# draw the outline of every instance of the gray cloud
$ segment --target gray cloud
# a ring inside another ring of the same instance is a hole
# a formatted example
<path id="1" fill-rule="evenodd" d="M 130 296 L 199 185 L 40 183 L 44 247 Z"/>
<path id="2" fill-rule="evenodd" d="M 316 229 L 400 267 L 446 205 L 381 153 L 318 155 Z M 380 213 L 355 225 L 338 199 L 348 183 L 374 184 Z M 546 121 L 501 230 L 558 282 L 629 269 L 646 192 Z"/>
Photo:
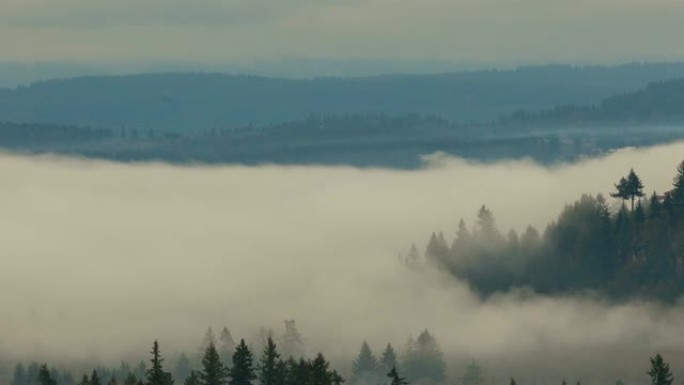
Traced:
<path id="1" fill-rule="evenodd" d="M 354 58 L 423 58 L 486 62 L 593 61 L 680 59 L 684 56 L 678 37 L 684 32 L 680 22 L 684 14 L 682 3 L 670 0 L 644 1 L 601 1 L 475 0 L 354 0 L 347 1 L 203 0 L 190 2 L 179 0 L 110 1 L 68 0 L 58 2 L 42 0 L 0 0 L 0 42 L 5 60 L 192 60 L 204 62 L 229 62 L 279 58 L 285 56 Z"/>
<path id="2" fill-rule="evenodd" d="M 574 165 L 545 168 L 526 162 L 480 165 L 434 155 L 425 169 L 418 171 L 363 170 L 340 167 L 175 167 L 157 164 L 125 165 L 57 158 L 0 157 L 0 253 L 0 354 L 6 357 L 46 358 L 56 361 L 93 358 L 115 363 L 125 355 L 142 356 L 153 338 L 160 338 L 165 351 L 196 349 L 206 326 L 229 326 L 235 335 L 250 337 L 261 325 L 280 331 L 283 319 L 296 318 L 310 353 L 323 350 L 344 367 L 364 338 L 378 351 L 387 341 L 401 347 L 408 336 L 429 327 L 443 346 L 454 374 L 472 357 L 482 361 L 490 378 L 503 381 L 510 374 L 529 379 L 583 378 L 587 380 L 642 379 L 647 356 L 657 350 L 666 353 L 673 365 L 684 364 L 683 308 L 664 309 L 644 303 L 610 305 L 588 298 L 547 299 L 513 294 L 481 302 L 465 286 L 431 271 L 413 272 L 397 261 L 397 254 L 436 230 L 454 231 L 460 217 L 471 218 L 483 202 L 492 208 L 502 228 L 543 225 L 556 216 L 563 205 L 585 192 L 607 192 L 618 177 L 633 166 L 650 189 L 665 190 L 684 151 L 684 143 L 644 150 L 628 150 Z"/>

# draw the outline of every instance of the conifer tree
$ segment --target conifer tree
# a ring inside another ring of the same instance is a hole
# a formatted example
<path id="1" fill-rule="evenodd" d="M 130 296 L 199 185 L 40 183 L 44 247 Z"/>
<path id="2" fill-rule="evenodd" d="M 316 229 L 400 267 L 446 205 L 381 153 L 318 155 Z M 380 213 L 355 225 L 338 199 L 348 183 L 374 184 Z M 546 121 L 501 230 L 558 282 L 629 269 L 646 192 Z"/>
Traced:
<path id="1" fill-rule="evenodd" d="M 14 368 L 13 377 L 10 383 L 10 385 L 27 385 L 27 374 L 25 369 L 22 363 L 17 363 Z"/>
<path id="2" fill-rule="evenodd" d="M 391 344 L 388 344 L 382 354 L 380 362 L 380 365 L 383 371 L 388 371 L 392 368 L 394 368 L 398 366 L 397 356 L 395 351 Z"/>
<path id="3" fill-rule="evenodd" d="M 623 204 L 628 198 L 629 200 L 629 191 L 628 182 L 626 178 L 625 177 L 621 177 L 621 178 L 617 184 L 614 184 L 616 191 L 611 193 L 610 194 L 611 197 L 617 198 L 623 201 Z"/>
<path id="4" fill-rule="evenodd" d="M 252 385 L 252 381 L 256 378 L 253 362 L 253 357 L 251 352 L 243 339 L 242 338 L 233 356 L 233 365 L 230 370 L 230 385 Z"/>
<path id="5" fill-rule="evenodd" d="M 278 378 L 284 375 L 278 371 L 281 369 L 278 366 L 280 355 L 277 351 L 276 345 L 271 337 L 268 337 L 259 365 L 257 366 L 258 376 L 261 385 L 276 385 L 278 381 Z"/>
<path id="6" fill-rule="evenodd" d="M 673 191 L 674 199 L 677 204 L 681 204 L 684 200 L 684 160 L 678 164 L 677 169 L 677 173 L 673 181 L 674 190 Z"/>
<path id="7" fill-rule="evenodd" d="M 636 174 L 631 168 L 627 178 L 627 190 L 629 198 L 631 201 L 631 210 L 634 211 L 635 207 L 635 198 L 642 198 L 644 195 L 643 190 L 644 186 L 640 178 Z"/>
<path id="8" fill-rule="evenodd" d="M 286 358 L 292 357 L 296 359 L 302 357 L 304 354 L 304 348 L 300 333 L 297 328 L 294 320 L 285 320 L 285 331 L 281 338 L 281 345 L 282 356 Z"/>
<path id="9" fill-rule="evenodd" d="M 314 360 L 310 364 L 309 385 L 332 385 L 332 378 L 331 374 L 329 370 L 329 364 L 322 354 L 323 353 L 318 353 Z"/>
<path id="10" fill-rule="evenodd" d="M 190 374 L 192 370 L 190 361 L 185 352 L 181 352 L 181 354 L 179 357 L 174 369 L 174 374 L 175 378 L 179 381 L 185 381 Z"/>
<path id="11" fill-rule="evenodd" d="M 90 380 L 86 374 L 83 374 L 81 381 L 77 384 L 80 385 L 88 385 L 90 384 Z M 136 381 L 131 385 L 136 385 L 137 383 L 137 378 Z"/>
<path id="12" fill-rule="evenodd" d="M 665 362 L 660 354 L 655 355 L 657 356 L 650 358 L 651 365 L 651 369 L 647 373 L 651 379 L 651 385 L 672 385 L 673 381 L 673 376 L 670 370 L 669 364 Z"/>
<path id="13" fill-rule="evenodd" d="M 230 332 L 227 327 L 224 327 L 219 338 L 218 348 L 219 354 L 222 359 L 225 366 L 230 367 L 233 355 L 235 351 L 235 342 Z"/>
<path id="14" fill-rule="evenodd" d="M 511 378 L 510 381 L 509 385 L 510 384 L 511 385 L 517 385 L 517 383 L 514 378 Z"/>
<path id="15" fill-rule="evenodd" d="M 51 373 L 46 364 L 42 364 L 38 373 L 38 383 L 41 385 L 57 385 L 57 381 L 56 380 Z"/>
<path id="16" fill-rule="evenodd" d="M 352 375 L 350 379 L 352 383 L 368 383 L 368 384 L 377 382 L 379 376 L 377 375 L 378 367 L 378 360 L 374 355 L 367 341 L 363 341 L 359 354 L 355 361 L 353 362 Z"/>
<path id="17" fill-rule="evenodd" d="M 228 383 L 228 379 L 230 374 L 228 369 L 222 364 L 220 357 L 214 344 L 210 343 L 208 347 L 206 348 L 204 356 L 202 360 L 202 370 L 199 374 L 200 382 L 203 385 L 224 385 Z"/>
<path id="18" fill-rule="evenodd" d="M 151 353 L 152 357 L 150 361 L 152 365 L 146 372 L 146 385 L 172 385 L 173 381 L 172 377 L 170 373 L 164 371 L 162 363 L 164 360 L 161 356 L 158 341 L 155 339 Z"/>
<path id="19" fill-rule="evenodd" d="M 89 385 L 102 385 L 101 382 L 100 378 L 98 374 L 97 370 L 93 370 L 89 381 Z"/>

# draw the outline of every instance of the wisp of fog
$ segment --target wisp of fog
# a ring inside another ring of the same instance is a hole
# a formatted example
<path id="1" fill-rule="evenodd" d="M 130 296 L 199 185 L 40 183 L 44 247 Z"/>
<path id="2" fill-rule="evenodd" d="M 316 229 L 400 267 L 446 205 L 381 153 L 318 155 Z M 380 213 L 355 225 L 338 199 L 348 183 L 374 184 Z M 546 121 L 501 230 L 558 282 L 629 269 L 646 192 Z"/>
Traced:
<path id="1" fill-rule="evenodd" d="M 366 339 L 377 352 L 389 342 L 400 350 L 408 338 L 427 328 L 437 339 L 455 373 L 473 358 L 482 364 L 489 379 L 523 376 L 533 382 L 581 375 L 586 380 L 644 379 L 648 357 L 658 351 L 668 354 L 674 368 L 684 363 L 684 308 L 640 303 L 612 304 L 586 297 L 549 298 L 511 293 L 482 300 L 464 284 L 432 270 L 412 271 L 397 259 L 415 241 L 421 249 L 432 231 L 443 231 L 451 239 L 460 218 L 471 222 L 482 203 L 491 208 L 502 231 L 534 225 L 542 230 L 564 207 L 584 193 L 607 193 L 632 166 L 642 178 L 648 192 L 669 190 L 676 165 L 684 156 L 684 142 L 655 148 L 622 150 L 601 158 L 548 167 L 523 160 L 480 165 L 439 155 L 427 156 L 425 167 L 416 171 L 308 166 L 213 167 L 154 164 L 120 164 L 67 158 L 2 155 L 0 159 L 0 349 L 2 357 L 115 362 L 127 356 L 143 357 L 156 337 L 167 351 L 196 351 L 207 326 L 228 327 L 234 336 L 252 338 L 261 326 L 280 332 L 285 319 L 295 319 L 310 354 L 322 350 L 344 369 Z"/>

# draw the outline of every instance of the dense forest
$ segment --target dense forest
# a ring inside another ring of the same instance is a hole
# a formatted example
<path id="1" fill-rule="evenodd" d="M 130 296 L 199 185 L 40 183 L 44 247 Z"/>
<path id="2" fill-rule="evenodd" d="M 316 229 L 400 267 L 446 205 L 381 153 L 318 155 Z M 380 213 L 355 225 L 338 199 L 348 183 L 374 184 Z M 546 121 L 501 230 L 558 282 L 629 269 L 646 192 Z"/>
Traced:
<path id="1" fill-rule="evenodd" d="M 117 130 L 122 127 L 143 131 L 200 132 L 217 128 L 232 128 L 252 125 L 259 126 L 306 119 L 310 115 L 338 115 L 376 113 L 392 116 L 401 116 L 413 113 L 438 116 L 453 122 L 486 122 L 517 110 L 535 111 L 561 105 L 581 105 L 594 104 L 605 98 L 645 87 L 648 83 L 684 76 L 684 63 L 655 64 L 631 64 L 611 67 L 555 65 L 519 68 L 512 70 L 489 70 L 426 75 L 392 75 L 352 78 L 286 79 L 204 73 L 176 73 L 117 76 L 90 76 L 42 81 L 12 89 L 0 89 L 0 121 L 86 126 Z"/>
<path id="2" fill-rule="evenodd" d="M 618 180 L 610 197 L 622 201 L 621 209 L 611 212 L 609 203 L 603 195 L 584 195 L 577 201 L 566 206 L 556 220 L 548 225 L 542 233 L 530 226 L 520 235 L 514 229 L 503 235 L 497 227 L 493 213 L 484 205 L 478 211 L 475 227 L 470 230 L 462 219 L 454 239 L 450 244 L 442 233 L 433 233 L 429 240 L 425 254 L 426 260 L 469 282 L 472 287 L 484 295 L 507 291 L 513 288 L 529 288 L 538 293 L 549 294 L 591 292 L 605 295 L 613 299 L 645 298 L 671 302 L 679 298 L 684 292 L 684 161 L 677 166 L 672 190 L 659 193 L 646 194 L 646 188 L 634 170 Z M 420 260 L 415 245 L 406 258 L 413 263 Z"/>
<path id="3" fill-rule="evenodd" d="M 376 356 L 367 342 L 362 342 L 358 355 L 352 363 L 349 378 L 344 378 L 320 352 L 308 359 L 302 355 L 302 342 L 293 320 L 287 320 L 286 331 L 281 337 L 274 337 L 271 332 L 263 332 L 257 347 L 253 347 L 243 339 L 236 343 L 228 329 L 224 328 L 218 340 L 210 327 L 207 331 L 202 346 L 196 354 L 190 356 L 182 351 L 174 364 L 168 364 L 162 354 L 158 341 L 154 340 L 148 361 L 142 360 L 133 366 L 124 360 L 116 369 L 99 366 L 87 369 L 82 367 L 75 369 L 50 367 L 45 363 L 32 362 L 26 365 L 20 362 L 15 365 L 11 376 L 10 385 L 212 385 L 339 385 L 345 383 L 353 385 L 388 385 L 433 384 L 483 385 L 487 383 L 483 370 L 474 360 L 469 363 L 459 378 L 447 378 L 446 364 L 438 343 L 428 331 L 424 330 L 416 339 L 410 338 L 403 353 L 399 355 L 391 344 L 387 344 L 380 356 Z M 672 385 L 674 379 L 669 366 L 659 353 L 650 359 L 651 365 L 648 373 L 654 385 Z M 511 377 L 509 385 L 516 385 L 517 381 Z M 78 379 L 74 373 L 82 373 Z M 560 383 L 567 384 L 564 378 Z"/>
<path id="4" fill-rule="evenodd" d="M 114 128 L 28 123 L 0 122 L 0 147 L 7 150 L 26 153 L 50 153 L 98 158 L 120 161 L 149 161 L 260 164 L 268 163 L 289 164 L 323 164 L 404 168 L 421 167 L 423 155 L 440 152 L 469 159 L 488 161 L 529 157 L 541 163 L 553 163 L 600 155 L 619 148 L 667 143 L 684 138 L 684 117 L 681 112 L 684 107 L 684 80 L 671 80 L 651 84 L 643 90 L 603 99 L 597 106 L 561 106 L 539 112 L 520 111 L 489 123 L 457 123 L 442 117 L 413 113 L 393 116 L 382 112 L 311 115 L 301 120 L 260 125 L 228 126 L 215 125 L 211 128 L 180 133 L 172 131 L 172 124 L 160 129 L 135 125 L 124 125 Z M 96 114 L 96 108 L 83 99 L 79 114 Z M 148 109 L 150 101 L 141 101 L 140 109 Z M 0 113 L 0 117 L 7 120 L 11 115 Z"/>
<path id="5" fill-rule="evenodd" d="M 206 332 L 200 348 L 196 353 L 181 352 L 173 365 L 164 364 L 156 340 L 153 346 L 149 363 L 142 361 L 132 365 L 124 361 L 116 369 L 99 366 L 89 370 L 79 379 L 74 376 L 74 371 L 86 369 L 49 368 L 36 362 L 26 365 L 17 362 L 12 372 L 11 385 L 171 385 L 178 382 L 187 385 L 249 385 L 257 382 L 262 385 L 338 385 L 344 382 L 361 385 L 387 384 L 396 385 L 406 384 L 404 377 L 418 382 L 443 383 L 446 379 L 446 367 L 440 347 L 434 337 L 425 329 L 417 338 L 409 338 L 404 352 L 398 353 L 391 344 L 387 344 L 379 357 L 375 355 L 366 341 L 362 342 L 359 353 L 352 363 L 348 380 L 343 378 L 337 370 L 331 369 L 329 361 L 320 352 L 309 358 L 305 358 L 305 346 L 293 320 L 286 320 L 284 334 L 277 336 L 270 330 L 262 329 L 255 344 L 247 344 L 243 338 L 237 343 L 228 329 L 224 327 L 218 339 L 210 327 Z M 464 385 L 482 385 L 481 369 L 473 361 L 466 371 Z"/>

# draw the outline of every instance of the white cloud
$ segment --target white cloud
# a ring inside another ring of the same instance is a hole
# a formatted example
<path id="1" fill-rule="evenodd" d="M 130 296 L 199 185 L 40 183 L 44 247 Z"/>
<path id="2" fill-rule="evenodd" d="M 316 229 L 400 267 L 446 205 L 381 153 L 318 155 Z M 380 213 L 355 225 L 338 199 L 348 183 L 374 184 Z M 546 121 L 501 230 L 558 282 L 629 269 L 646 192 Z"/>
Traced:
<path id="1" fill-rule="evenodd" d="M 460 218 L 471 218 L 482 203 L 490 205 L 503 229 L 534 224 L 540 227 L 556 216 L 563 205 L 585 192 L 608 192 L 613 182 L 633 166 L 650 189 L 665 190 L 684 152 L 684 143 L 644 150 L 630 150 L 571 166 L 545 168 L 526 162 L 478 165 L 451 158 L 420 171 L 361 170 L 350 168 L 302 167 L 175 167 L 164 165 L 126 165 L 55 158 L 0 157 L 0 255 L 0 351 L 6 356 L 46 357 L 55 360 L 99 357 L 116 362 L 128 351 L 142 356 L 153 338 L 160 338 L 167 352 L 179 348 L 195 351 L 205 327 L 229 325 L 235 335 L 249 337 L 262 325 L 280 330 L 283 319 L 296 318 L 311 352 L 322 349 L 344 365 L 365 338 L 377 349 L 389 341 L 400 347 L 408 336 L 427 327 L 435 334 L 455 367 L 474 356 L 487 365 L 490 377 L 559 378 L 572 375 L 587 379 L 642 378 L 647 356 L 657 350 L 666 352 L 674 364 L 684 364 L 681 307 L 668 310 L 640 303 L 612 306 L 582 298 L 557 299 L 502 297 L 482 303 L 463 285 L 431 273 L 417 274 L 403 268 L 396 257 L 414 241 L 423 242 L 433 230 L 443 230 L 450 238 Z M 531 366 L 542 360 L 544 368 Z"/>

